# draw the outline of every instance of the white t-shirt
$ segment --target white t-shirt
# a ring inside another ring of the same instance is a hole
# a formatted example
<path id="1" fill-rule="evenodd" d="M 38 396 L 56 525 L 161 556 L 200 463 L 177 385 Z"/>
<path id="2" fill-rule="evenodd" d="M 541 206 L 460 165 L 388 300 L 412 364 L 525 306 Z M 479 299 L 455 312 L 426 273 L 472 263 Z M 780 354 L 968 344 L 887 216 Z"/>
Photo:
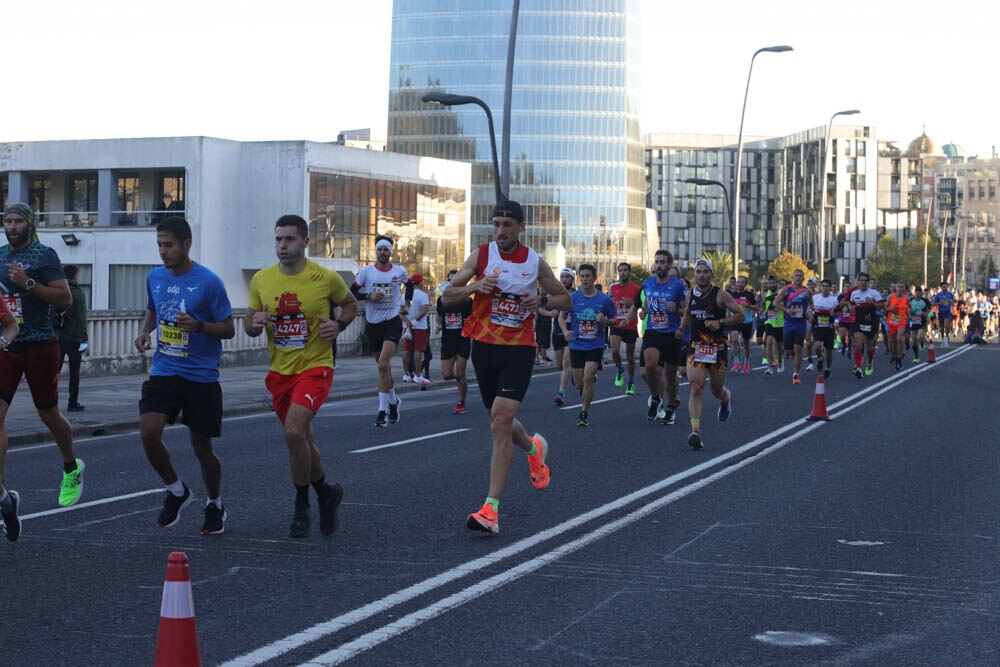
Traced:
<path id="1" fill-rule="evenodd" d="M 414 288 L 409 310 L 409 320 L 412 329 L 424 330 L 428 328 L 428 319 L 426 314 L 419 319 L 415 319 L 416 315 L 420 313 L 424 306 L 429 306 L 429 298 L 425 292 L 419 289 Z"/>
<path id="2" fill-rule="evenodd" d="M 360 269 L 355 279 L 355 283 L 360 287 L 361 292 L 369 295 L 377 292 L 383 295 L 380 301 L 364 300 L 366 320 L 370 323 L 378 323 L 390 320 L 399 315 L 403 297 L 402 289 L 409 275 L 403 266 L 390 264 L 386 270 L 379 269 L 377 265 L 366 265 Z"/>

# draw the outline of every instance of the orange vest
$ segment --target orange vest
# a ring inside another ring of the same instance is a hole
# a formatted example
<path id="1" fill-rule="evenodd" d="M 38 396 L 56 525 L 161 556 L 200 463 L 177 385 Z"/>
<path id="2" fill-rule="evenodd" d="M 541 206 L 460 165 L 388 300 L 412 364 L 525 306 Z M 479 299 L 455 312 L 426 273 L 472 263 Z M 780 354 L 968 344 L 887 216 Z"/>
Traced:
<path id="1" fill-rule="evenodd" d="M 477 263 L 477 279 L 481 280 L 487 275 L 497 275 L 497 286 L 492 294 L 474 293 L 472 314 L 466 321 L 461 335 L 483 343 L 511 346 L 536 346 L 534 330 L 535 313 L 525 311 L 523 304 L 524 296 L 537 294 L 537 288 L 539 257 L 533 249 L 520 244 L 514 252 L 509 254 L 501 253 L 495 242 L 480 245 Z"/>

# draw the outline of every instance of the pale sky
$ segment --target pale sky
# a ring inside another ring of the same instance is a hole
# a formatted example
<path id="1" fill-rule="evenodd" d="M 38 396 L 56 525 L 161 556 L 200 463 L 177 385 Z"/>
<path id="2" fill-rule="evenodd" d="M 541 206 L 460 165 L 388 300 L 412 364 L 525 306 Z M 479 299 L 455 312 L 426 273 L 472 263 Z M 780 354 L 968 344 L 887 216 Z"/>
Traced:
<path id="1" fill-rule="evenodd" d="M 255 0 L 174 0 L 169 3 L 117 0 L 86 3 L 75 0 L 5 3 L 2 41 L 6 55 L 0 141 L 158 136 L 205 135 L 241 140 L 284 139 L 334 140 L 339 130 L 371 127 L 376 138 L 385 136 L 392 0 L 288 0 L 266 3 Z M 689 2 L 644 0 L 642 20 L 645 30 L 640 132 L 736 133 L 751 56 L 757 48 L 779 44 L 793 45 L 794 52 L 759 55 L 754 65 L 744 135 L 783 135 L 826 124 L 834 111 L 859 108 L 862 114 L 836 122 L 876 126 L 879 136 L 905 146 L 925 128 L 938 147 L 953 142 L 986 158 L 1000 141 L 996 45 L 1000 7 L 995 1 L 963 0 L 946 5 L 883 0 L 841 0 L 833 4 L 792 0 Z M 544 0 L 521 0 L 521 13 Z"/>

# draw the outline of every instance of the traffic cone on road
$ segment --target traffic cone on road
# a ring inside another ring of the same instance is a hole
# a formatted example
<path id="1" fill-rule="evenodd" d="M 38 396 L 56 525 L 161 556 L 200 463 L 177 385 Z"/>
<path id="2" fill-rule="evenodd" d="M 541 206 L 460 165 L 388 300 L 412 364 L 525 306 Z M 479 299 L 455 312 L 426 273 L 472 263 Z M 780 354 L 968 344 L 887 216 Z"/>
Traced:
<path id="1" fill-rule="evenodd" d="M 162 598 L 159 628 L 154 667 L 197 667 L 201 666 L 187 556 L 181 552 L 174 552 L 169 555 Z"/>
<path id="2" fill-rule="evenodd" d="M 822 374 L 818 374 L 811 415 L 805 419 L 808 421 L 829 421 L 830 419 L 827 410 L 826 402 L 824 378 Z"/>
<path id="3" fill-rule="evenodd" d="M 933 340 L 928 341 L 928 345 L 926 361 L 928 363 L 934 363 L 936 360 Z"/>

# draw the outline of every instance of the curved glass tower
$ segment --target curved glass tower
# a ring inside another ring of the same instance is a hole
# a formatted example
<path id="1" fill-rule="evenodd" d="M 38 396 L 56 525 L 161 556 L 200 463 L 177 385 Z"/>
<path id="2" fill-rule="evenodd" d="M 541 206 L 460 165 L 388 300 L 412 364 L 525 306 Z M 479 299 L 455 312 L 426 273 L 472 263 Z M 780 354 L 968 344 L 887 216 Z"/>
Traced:
<path id="1" fill-rule="evenodd" d="M 554 262 L 562 261 L 558 247 L 565 246 L 567 265 L 589 262 L 597 265 L 599 279 L 608 282 L 616 277 L 614 266 L 620 261 L 645 264 L 652 252 L 646 247 L 644 150 L 638 128 L 639 0 L 551 0 L 520 3 L 512 91 L 509 197 L 524 205 L 527 225 L 525 242 Z M 492 240 L 491 210 L 495 200 L 492 160 L 486 115 L 477 105 L 446 107 L 420 101 L 425 93 L 436 92 L 475 96 L 485 101 L 493 112 L 499 151 L 502 151 L 503 92 L 512 1 L 508 0 L 395 0 L 393 9 L 388 128 L 388 151 L 473 162 L 472 244 Z"/>

